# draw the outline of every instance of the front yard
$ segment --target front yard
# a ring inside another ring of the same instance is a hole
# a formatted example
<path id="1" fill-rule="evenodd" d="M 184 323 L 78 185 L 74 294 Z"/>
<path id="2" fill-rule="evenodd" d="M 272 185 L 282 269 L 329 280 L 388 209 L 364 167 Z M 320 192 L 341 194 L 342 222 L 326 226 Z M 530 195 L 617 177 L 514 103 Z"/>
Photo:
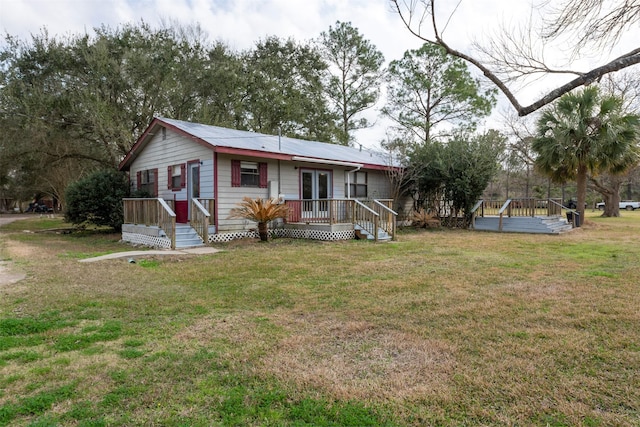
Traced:
<path id="1" fill-rule="evenodd" d="M 130 263 L 127 258 L 82 264 L 78 259 L 131 248 L 118 242 L 120 235 L 33 233 L 41 219 L 16 222 L 0 229 L 0 260 L 27 274 L 26 280 L 0 287 L 0 425 L 159 425 L 388 426 L 425 425 L 640 425 L 640 212 L 623 212 L 623 218 L 603 219 L 590 212 L 585 226 L 562 236 L 507 234 L 441 230 L 403 231 L 396 242 L 376 244 L 362 241 L 330 242 L 277 239 L 265 245 L 256 240 L 219 245 L 224 251 L 213 255 L 147 256 Z"/>

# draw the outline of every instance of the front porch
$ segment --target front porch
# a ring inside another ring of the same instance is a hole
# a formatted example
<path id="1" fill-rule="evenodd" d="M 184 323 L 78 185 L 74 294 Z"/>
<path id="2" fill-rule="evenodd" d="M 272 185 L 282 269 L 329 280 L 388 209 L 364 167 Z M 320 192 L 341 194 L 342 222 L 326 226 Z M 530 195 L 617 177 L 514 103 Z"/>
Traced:
<path id="1" fill-rule="evenodd" d="M 396 231 L 396 221 L 397 213 L 392 210 L 392 200 L 320 199 L 302 199 L 284 201 L 289 208 L 288 216 L 284 220 L 275 222 L 270 228 L 270 233 L 275 236 L 282 237 L 324 240 L 347 240 L 357 238 L 377 241 L 394 239 Z M 192 199 L 190 203 L 189 224 L 176 224 L 176 215 L 172 202 L 159 198 L 133 199 L 124 199 L 124 223 L 122 229 L 122 240 L 134 244 L 172 249 L 196 246 L 217 242 L 225 242 L 240 238 L 251 237 L 258 237 L 255 227 L 240 229 L 226 229 L 216 220 L 217 208 L 215 199 Z"/>

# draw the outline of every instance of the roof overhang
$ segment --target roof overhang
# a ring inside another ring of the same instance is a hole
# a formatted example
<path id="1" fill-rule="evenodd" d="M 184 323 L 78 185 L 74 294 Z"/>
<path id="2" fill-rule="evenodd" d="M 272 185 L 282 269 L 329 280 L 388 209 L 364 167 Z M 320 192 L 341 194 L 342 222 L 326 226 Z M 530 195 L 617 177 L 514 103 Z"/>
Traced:
<path id="1" fill-rule="evenodd" d="M 362 168 L 365 164 L 359 163 L 348 162 L 342 161 L 328 160 L 322 159 L 312 158 L 301 156 L 291 156 L 291 160 L 295 161 L 315 163 L 325 164 L 330 165 L 350 167 L 357 168 Z"/>

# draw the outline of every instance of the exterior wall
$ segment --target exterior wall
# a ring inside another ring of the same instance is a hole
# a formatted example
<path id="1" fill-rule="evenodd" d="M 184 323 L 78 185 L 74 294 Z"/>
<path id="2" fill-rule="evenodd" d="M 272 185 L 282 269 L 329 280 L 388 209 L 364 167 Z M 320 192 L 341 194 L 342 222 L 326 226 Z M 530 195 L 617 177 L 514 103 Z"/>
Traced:
<path id="1" fill-rule="evenodd" d="M 373 170 L 369 170 L 367 178 L 368 184 L 368 199 L 389 199 L 392 197 L 391 192 L 391 187 L 389 179 L 385 171 Z"/>
<path id="2" fill-rule="evenodd" d="M 345 191 L 345 172 L 354 168 L 316 163 L 282 161 L 224 154 L 218 154 L 217 159 L 217 171 L 218 193 L 217 201 L 218 213 L 218 233 L 240 232 L 250 230 L 256 227 L 256 223 L 246 220 L 228 218 L 230 210 L 238 205 L 243 197 L 258 198 L 276 197 L 278 195 L 283 195 L 285 199 L 292 200 L 300 199 L 302 195 L 300 187 L 302 169 L 332 171 L 332 198 L 339 199 L 346 198 Z M 248 187 L 231 187 L 231 160 L 237 160 L 267 163 L 267 179 L 269 183 L 268 188 Z M 390 198 L 390 186 L 384 171 L 368 170 L 368 188 L 369 198 Z"/>
<path id="3" fill-rule="evenodd" d="M 200 161 L 200 196 L 204 198 L 215 198 L 217 209 L 217 233 L 235 233 L 254 229 L 256 224 L 248 220 L 228 218 L 230 210 L 238 205 L 243 197 L 258 198 L 274 197 L 281 195 L 290 200 L 301 198 L 300 182 L 302 169 L 332 171 L 332 191 L 331 198 L 339 199 L 346 198 L 345 190 L 346 172 L 354 168 L 319 163 L 286 161 L 217 153 L 215 164 L 213 150 L 169 129 L 164 132 L 159 130 L 130 166 L 130 177 L 132 189 L 137 189 L 137 172 L 150 169 L 158 169 L 157 180 L 158 196 L 166 200 L 187 201 L 187 187 L 177 190 L 167 187 L 169 166 L 196 161 Z M 267 162 L 267 188 L 251 187 L 231 187 L 231 164 L 232 160 L 259 162 Z M 366 170 L 368 174 L 368 190 L 369 198 L 390 198 L 390 187 L 384 171 Z M 187 172 L 186 179 L 190 179 Z"/>
<path id="4" fill-rule="evenodd" d="M 197 160 L 201 162 L 200 171 L 200 196 L 204 198 L 214 198 L 213 166 L 213 150 L 195 142 L 167 128 L 166 133 L 166 139 L 163 139 L 163 132 L 159 131 L 131 164 L 130 171 L 131 186 L 134 191 L 137 187 L 137 172 L 149 169 L 158 169 L 158 174 L 156 178 L 158 183 L 158 196 L 167 200 L 187 201 L 187 191 L 186 187 L 176 191 L 167 187 L 168 179 L 168 173 L 167 168 L 172 165 L 181 164 Z"/>
<path id="5" fill-rule="evenodd" d="M 269 188 L 249 187 L 232 187 L 231 182 L 231 160 L 237 160 L 255 162 L 265 162 L 265 159 L 258 159 L 251 157 L 238 156 L 222 154 L 218 154 L 217 159 L 217 189 L 218 193 L 216 198 L 217 214 L 218 221 L 217 228 L 218 233 L 233 231 L 242 231 L 251 229 L 256 227 L 255 223 L 242 219 L 228 219 L 231 208 L 237 207 L 238 203 L 242 201 L 243 197 L 258 198 L 269 198 Z M 275 180 L 273 175 L 277 161 L 272 160 L 268 160 L 267 173 L 268 177 L 268 181 Z"/>

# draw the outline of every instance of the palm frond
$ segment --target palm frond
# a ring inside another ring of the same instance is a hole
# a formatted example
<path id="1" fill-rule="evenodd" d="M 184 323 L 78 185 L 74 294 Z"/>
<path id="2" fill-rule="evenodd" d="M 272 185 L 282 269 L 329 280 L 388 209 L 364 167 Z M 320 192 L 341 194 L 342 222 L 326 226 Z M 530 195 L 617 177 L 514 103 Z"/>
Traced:
<path id="1" fill-rule="evenodd" d="M 276 199 L 261 199 L 263 198 L 252 199 L 248 197 L 244 197 L 242 202 L 238 203 L 238 207 L 230 209 L 229 219 L 236 218 L 246 219 L 260 223 L 269 222 L 279 218 L 286 218 L 288 214 L 288 209 L 287 205 L 281 203 Z"/>

